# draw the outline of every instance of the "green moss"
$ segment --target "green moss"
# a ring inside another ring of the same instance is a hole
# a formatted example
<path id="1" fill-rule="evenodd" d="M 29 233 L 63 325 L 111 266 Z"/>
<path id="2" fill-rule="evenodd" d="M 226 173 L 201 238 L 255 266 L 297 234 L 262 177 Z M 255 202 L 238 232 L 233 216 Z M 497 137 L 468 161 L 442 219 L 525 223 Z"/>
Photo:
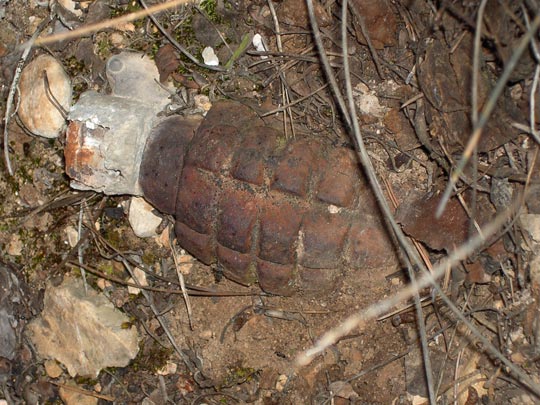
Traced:
<path id="1" fill-rule="evenodd" d="M 11 192 L 12 193 L 14 194 L 19 192 L 20 188 L 19 182 L 17 181 L 16 180 L 14 176 L 7 176 L 7 178 L 6 179 Z"/>
<path id="2" fill-rule="evenodd" d="M 122 244 L 123 240 L 123 237 L 120 231 L 111 226 L 106 229 L 104 235 L 105 239 L 115 247 L 119 249 Z"/>
<path id="3" fill-rule="evenodd" d="M 40 252 L 32 256 L 31 263 L 31 267 L 35 268 L 37 266 L 43 263 L 46 258 L 46 256 L 42 253 L 44 252 Z"/>
<path id="4" fill-rule="evenodd" d="M 221 21 L 221 16 L 218 14 L 217 9 L 217 1 L 215 0 L 202 0 L 199 5 L 199 7 L 206 15 L 210 20 L 216 23 L 222 22 Z"/>
<path id="5" fill-rule="evenodd" d="M 145 265 L 150 266 L 151 266 L 155 265 L 159 258 L 152 252 L 146 251 L 145 252 L 142 257 L 142 261 Z"/>
<path id="6" fill-rule="evenodd" d="M 108 33 L 103 32 L 96 35 L 95 44 L 95 52 L 101 59 L 105 60 L 109 58 L 112 54 L 112 49 L 114 48 L 110 40 Z"/>
<path id="7" fill-rule="evenodd" d="M 174 351 L 172 348 L 166 348 L 160 345 L 156 342 L 152 340 L 151 342 L 146 341 L 142 343 L 138 354 L 131 366 L 134 371 L 148 371 L 152 373 L 156 373 L 160 369 L 164 367 L 167 363 Z"/>
<path id="8" fill-rule="evenodd" d="M 90 377 L 86 377 L 76 376 L 74 379 L 75 382 L 79 385 L 84 385 L 93 386 L 97 384 L 99 382 L 95 379 Z"/>
<path id="9" fill-rule="evenodd" d="M 161 46 L 161 42 L 160 41 L 156 41 L 151 44 L 150 54 L 150 58 L 153 59 L 155 59 L 155 57 Z"/>
<path id="10" fill-rule="evenodd" d="M 136 318 L 132 316 L 133 317 L 130 317 L 129 321 L 123 322 L 121 325 L 121 329 L 130 329 L 135 326 L 136 322 Z"/>
<path id="11" fill-rule="evenodd" d="M 126 5 L 121 7 L 116 7 L 111 10 L 111 12 L 110 16 L 113 18 L 132 13 L 141 10 L 142 8 L 139 2 L 135 0 L 131 1 Z"/>
<path id="12" fill-rule="evenodd" d="M 252 381 L 256 375 L 258 370 L 253 369 L 255 368 L 238 366 L 239 367 L 234 367 L 229 369 L 227 375 L 221 385 L 221 388 L 225 388 L 230 387 Z"/>
<path id="13" fill-rule="evenodd" d="M 105 262 L 101 262 L 97 267 L 97 268 L 100 272 L 109 276 L 112 276 L 114 272 L 114 268 L 112 262 L 110 261 L 103 261 Z"/>
<path id="14" fill-rule="evenodd" d="M 87 70 L 83 62 L 82 62 L 74 56 L 70 56 L 63 61 L 67 72 L 71 77 L 75 77 L 79 75 L 86 74 Z"/>
<path id="15" fill-rule="evenodd" d="M 287 143 L 287 140 L 285 136 L 281 135 L 277 137 L 276 152 L 278 152 L 282 150 L 286 147 Z"/>

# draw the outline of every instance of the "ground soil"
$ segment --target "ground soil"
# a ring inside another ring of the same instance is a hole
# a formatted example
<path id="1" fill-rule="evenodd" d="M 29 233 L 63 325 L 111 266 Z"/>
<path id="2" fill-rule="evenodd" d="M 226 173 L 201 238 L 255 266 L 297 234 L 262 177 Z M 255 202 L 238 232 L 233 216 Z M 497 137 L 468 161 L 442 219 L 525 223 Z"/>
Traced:
<path id="1" fill-rule="evenodd" d="M 75 378 L 80 388 L 114 397 L 116 403 L 152 403 L 365 404 L 404 404 L 428 401 L 413 301 L 401 302 L 402 313 L 371 320 L 347 334 L 304 367 L 295 360 L 324 334 L 351 315 L 395 294 L 410 282 L 399 263 L 372 271 L 344 269 L 337 285 L 328 292 L 311 291 L 288 297 L 243 294 L 251 290 L 223 278 L 219 270 L 190 259 L 193 266 L 184 272 L 186 283 L 217 291 L 237 291 L 238 296 L 195 296 L 190 298 L 191 317 L 181 294 L 152 293 L 153 300 L 182 353 L 176 353 L 144 296 L 129 295 L 125 284 L 112 283 L 108 294 L 115 305 L 130 316 L 142 337 L 140 354 L 128 367 L 103 371 L 96 379 Z M 360 123 L 377 176 L 386 182 L 386 195 L 394 194 L 404 217 L 411 217 L 411 205 L 426 213 L 425 196 L 441 193 L 471 133 L 469 89 L 472 69 L 472 46 L 478 2 L 436 2 L 417 0 L 400 2 L 352 2 L 353 18 L 348 28 L 352 76 Z M 167 233 L 155 238 L 136 238 L 127 219 L 128 196 L 110 196 L 72 191 L 63 167 L 64 136 L 49 141 L 30 134 L 13 115 L 9 125 L 9 151 L 15 174 L 9 177 L 4 162 L 0 163 L 0 246 L 4 263 L 19 279 L 25 302 L 15 308 L 20 342 L 14 360 L 0 359 L 0 397 L 11 403 L 58 403 L 58 386 L 72 380 L 65 372 L 55 379 L 45 373 L 42 360 L 24 336 L 24 324 L 41 312 L 44 289 L 69 275 L 79 277 L 78 256 L 96 273 L 86 275 L 90 285 L 100 289 L 99 274 L 128 280 L 118 254 L 148 269 L 152 286 L 179 290 Z M 336 145 L 354 147 L 329 87 L 311 95 L 326 82 L 301 3 L 287 0 L 275 3 L 284 47 L 279 51 L 270 8 L 263 0 L 243 4 L 202 1 L 208 20 L 190 6 L 164 11 L 157 18 L 190 52 L 198 56 L 203 46 L 213 44 L 224 61 L 229 58 L 225 47 L 210 33 L 215 25 L 235 50 L 246 33 L 255 31 L 265 36 L 272 58 L 261 59 L 261 54 L 241 53 L 227 74 L 197 67 L 172 46 L 155 55 L 167 42 L 161 32 L 145 18 L 121 27 L 103 29 L 90 36 L 34 48 L 27 60 L 48 52 L 63 64 L 74 84 L 75 98 L 88 89 L 107 91 L 102 68 L 107 57 L 127 48 L 155 57 L 164 80 L 172 82 L 189 105 L 194 94 L 207 94 L 211 101 L 226 97 L 251 100 L 267 109 L 282 104 L 281 94 L 286 86 L 294 101 L 306 97 L 292 108 L 295 130 Z M 538 378 L 534 331 L 534 283 L 527 271 L 528 263 L 515 230 L 490 242 L 490 250 L 480 249 L 453 269 L 444 284 L 447 293 L 482 333 L 533 379 Z M 440 403 L 451 402 L 460 391 L 459 403 L 535 403 L 539 399 L 514 380 L 497 359 L 487 353 L 433 291 L 424 290 L 424 320 Z M 491 178 L 507 179 L 515 196 L 522 190 L 527 171 L 537 173 L 526 161 L 534 151 L 526 135 L 509 126 L 511 122 L 527 123 L 534 63 L 524 56 L 498 102 L 475 158 L 488 174 L 480 179 L 473 216 L 481 224 L 488 223 L 501 208 L 493 199 Z M 523 32 L 524 13 L 508 1 L 486 13 L 479 104 L 482 108 Z M 0 105 L 5 111 L 7 98 L 21 52 L 19 47 L 53 11 L 41 3 L 16 0 L 0 3 L 4 17 L 0 24 Z M 434 223 L 432 210 L 407 228 L 420 242 L 434 264 L 463 241 L 469 226 L 454 219 Z M 345 88 L 340 46 L 340 4 L 327 0 L 316 11 L 340 90 Z M 104 1 L 105 13 L 80 2 L 85 12 L 80 20 L 111 18 L 141 9 L 138 2 Z M 81 211 L 88 227 L 79 246 L 69 245 L 67 236 L 78 228 Z M 169 373 L 156 372 L 170 362 L 177 368 Z M 79 26 L 78 18 L 60 13 L 61 18 Z M 44 31 L 62 30 L 59 18 Z M 367 27 L 371 40 L 371 52 L 361 29 Z M 524 209 L 537 214 L 534 197 Z M 468 371 L 478 380 L 461 379 Z M 466 180 L 474 177 L 474 171 L 466 169 Z M 469 204 L 474 194 L 462 193 Z M 423 230 L 413 226 L 422 221 Z"/>

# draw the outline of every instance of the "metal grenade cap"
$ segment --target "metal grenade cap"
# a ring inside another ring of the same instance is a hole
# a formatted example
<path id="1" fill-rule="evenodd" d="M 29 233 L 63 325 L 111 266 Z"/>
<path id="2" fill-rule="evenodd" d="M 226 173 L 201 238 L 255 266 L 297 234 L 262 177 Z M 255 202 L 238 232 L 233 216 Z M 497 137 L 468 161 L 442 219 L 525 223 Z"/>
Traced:
<path id="1" fill-rule="evenodd" d="M 65 152 L 66 172 L 71 178 L 71 186 L 76 189 L 97 191 L 112 195 L 121 194 L 141 195 L 142 191 L 138 181 L 140 164 L 146 140 L 152 128 L 158 119 L 157 115 L 169 102 L 169 92 L 158 83 L 159 74 L 154 62 L 147 57 L 137 53 L 123 52 L 111 57 L 107 62 L 106 73 L 111 89 L 111 94 L 103 94 L 92 91 L 85 92 L 71 109 L 69 115 L 70 124 L 67 131 Z"/>

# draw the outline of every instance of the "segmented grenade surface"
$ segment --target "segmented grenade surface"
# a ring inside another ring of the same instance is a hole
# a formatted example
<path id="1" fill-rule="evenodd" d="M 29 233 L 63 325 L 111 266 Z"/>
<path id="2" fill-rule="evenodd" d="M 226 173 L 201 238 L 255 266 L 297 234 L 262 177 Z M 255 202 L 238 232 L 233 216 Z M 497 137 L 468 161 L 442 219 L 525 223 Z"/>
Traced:
<path id="1" fill-rule="evenodd" d="M 215 104 L 200 125 L 177 116 L 167 118 L 154 128 L 145 149 L 140 178 L 145 197 L 160 210 L 176 216 L 175 230 L 179 245 L 206 264 L 219 263 L 227 277 L 242 284 L 258 282 L 264 291 L 286 295 L 300 290 L 315 290 L 331 288 L 342 271 L 363 271 L 382 266 L 392 258 L 391 248 L 382 226 L 376 219 L 376 208 L 366 183 L 361 175 L 354 152 L 346 148 L 326 145 L 308 137 L 286 138 L 277 130 L 268 126 L 249 108 L 236 102 L 224 101 Z"/>

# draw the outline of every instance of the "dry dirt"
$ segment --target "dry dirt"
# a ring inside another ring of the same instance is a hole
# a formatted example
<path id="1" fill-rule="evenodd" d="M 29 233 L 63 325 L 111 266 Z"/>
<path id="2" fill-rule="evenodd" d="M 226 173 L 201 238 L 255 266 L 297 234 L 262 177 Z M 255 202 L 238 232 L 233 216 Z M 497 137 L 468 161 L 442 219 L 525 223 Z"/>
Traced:
<path id="1" fill-rule="evenodd" d="M 0 182 L 0 245 L 3 261 L 18 278 L 25 299 L 14 307 L 19 341 L 14 359 L 0 358 L 0 397 L 11 403 L 59 403 L 58 387 L 72 380 L 65 372 L 56 379 L 47 375 L 41 359 L 24 335 L 24 325 L 41 311 L 44 288 L 69 275 L 79 277 L 78 254 L 93 273 L 87 272 L 88 284 L 99 289 L 99 275 L 125 281 L 129 278 L 119 258 L 126 257 L 148 270 L 150 285 L 177 291 L 173 293 L 151 293 L 156 306 L 182 353 L 176 353 L 144 296 L 129 295 L 123 283 L 112 283 L 107 292 L 113 303 L 125 312 L 142 335 L 140 355 L 127 367 L 104 370 L 97 378 L 74 378 L 80 389 L 116 398 L 116 403 L 271 404 L 406 404 L 427 401 L 424 370 L 412 300 L 399 304 L 404 312 L 354 328 L 306 366 L 297 366 L 297 357 L 347 317 L 395 294 L 410 282 L 401 265 L 370 271 L 344 269 L 338 285 L 329 293 L 310 292 L 289 297 L 270 296 L 236 284 L 222 277 L 219 268 L 211 268 L 195 261 L 184 277 L 189 285 L 204 287 L 209 295 L 189 298 L 193 312 L 190 318 L 178 282 L 166 231 L 160 238 L 136 238 L 127 221 L 127 198 L 72 191 L 64 171 L 63 136 L 49 141 L 29 134 L 13 115 L 9 127 L 9 151 L 15 174 L 10 177 L 2 160 Z M 440 194 L 471 133 L 469 91 L 471 83 L 473 39 L 478 2 L 387 1 L 351 1 L 354 18 L 348 27 L 352 77 L 362 130 L 379 179 L 384 179 L 397 199 L 398 214 L 408 233 L 419 240 L 433 264 L 441 260 L 469 236 L 469 220 L 458 201 L 455 215 L 435 221 L 429 197 Z M 154 56 L 163 79 L 174 82 L 180 98 L 204 93 L 214 100 L 226 97 L 253 100 L 268 110 L 282 104 L 282 91 L 286 87 L 292 100 L 306 98 L 291 108 L 295 129 L 336 145 L 352 145 L 329 88 L 313 93 L 327 82 L 312 42 L 311 29 L 298 0 L 229 2 L 202 1 L 208 20 L 191 7 L 178 7 L 158 14 L 158 20 L 197 58 L 205 45 L 215 46 L 222 61 L 230 57 L 213 27 L 217 28 L 235 51 L 246 33 L 260 32 L 267 40 L 271 58 L 264 59 L 251 48 L 239 55 L 229 72 L 215 72 L 195 65 L 168 44 L 162 33 L 147 19 L 33 49 L 27 60 L 48 52 L 63 64 L 74 84 L 75 96 L 88 89 L 107 91 L 103 70 L 106 57 L 126 49 Z M 536 308 L 530 297 L 539 293 L 529 273 L 527 249 L 521 244 L 522 233 L 517 224 L 507 233 L 491 240 L 448 272 L 444 285 L 449 296 L 483 334 L 538 384 L 538 362 Z M 532 196 L 522 208 L 538 215 L 534 141 L 510 125 L 513 121 L 527 125 L 534 63 L 527 51 L 500 97 L 475 156 L 481 170 L 478 177 L 470 167 L 458 187 L 468 207 L 474 199 L 471 216 L 482 225 L 490 222 L 503 206 L 493 196 L 494 178 L 505 180 L 515 197 L 523 190 L 527 173 L 532 173 Z M 499 360 L 485 352 L 482 345 L 431 290 L 424 290 L 424 320 L 439 403 L 450 403 L 459 392 L 458 403 L 536 403 L 540 399 L 522 385 Z M 531 2 L 500 1 L 486 12 L 482 48 L 483 56 L 478 105 L 482 108 L 524 32 L 525 14 L 534 19 Z M 19 47 L 52 12 L 44 3 L 15 0 L 0 3 L 1 106 L 3 111 L 21 52 Z M 98 1 L 77 3 L 85 10 L 80 20 L 62 10 L 44 32 L 61 31 L 62 21 L 73 28 L 142 9 L 138 2 Z M 340 3 L 326 0 L 315 9 L 339 86 L 344 89 L 340 42 Z M 81 212 L 85 226 L 79 246 L 70 246 L 67 235 L 77 229 Z M 269 3 L 276 7 L 284 47 L 279 51 Z M 358 18 L 361 14 L 371 39 L 372 51 L 368 48 Z M 171 362 L 177 369 L 161 376 L 157 371 Z M 464 183 L 477 179 L 477 196 Z M 211 291 L 235 292 L 238 296 L 223 297 Z"/>

